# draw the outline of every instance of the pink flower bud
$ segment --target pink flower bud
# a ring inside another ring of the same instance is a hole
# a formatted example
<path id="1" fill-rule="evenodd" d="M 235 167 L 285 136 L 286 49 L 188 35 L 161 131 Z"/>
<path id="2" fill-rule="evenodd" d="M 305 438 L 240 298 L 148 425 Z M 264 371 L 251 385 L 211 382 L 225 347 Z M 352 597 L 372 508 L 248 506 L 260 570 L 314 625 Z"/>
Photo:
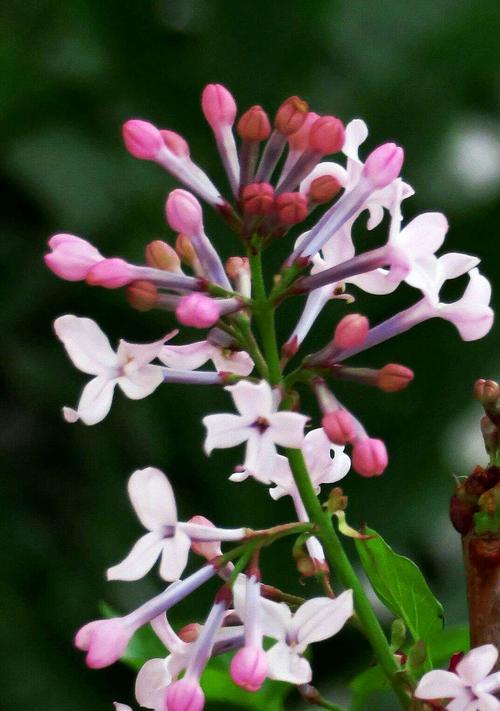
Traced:
<path id="1" fill-rule="evenodd" d="M 341 120 L 333 116 L 322 116 L 315 121 L 310 130 L 309 137 L 309 148 L 313 151 L 325 155 L 339 151 L 343 147 L 345 139 L 345 132 L 344 125 Z"/>
<path id="2" fill-rule="evenodd" d="M 330 175 L 323 175 L 313 180 L 309 186 L 308 197 L 313 203 L 322 204 L 329 202 L 338 194 L 342 187 L 336 178 Z"/>
<path id="3" fill-rule="evenodd" d="M 214 325 L 218 320 L 220 316 L 220 309 L 217 301 L 203 294 L 197 293 L 192 293 L 181 298 L 176 310 L 176 317 L 181 324 L 198 328 L 208 328 Z"/>
<path id="4" fill-rule="evenodd" d="M 266 140 L 270 136 L 271 128 L 268 116 L 261 106 L 257 105 L 247 110 L 240 118 L 237 125 L 237 132 L 241 139 L 246 141 L 259 142 Z"/>
<path id="5" fill-rule="evenodd" d="M 127 121 L 123 126 L 122 133 L 124 142 L 127 149 L 134 157 L 146 160 L 155 160 L 158 154 L 161 150 L 164 144 L 160 131 L 152 124 L 142 120 L 135 119 Z"/>
<path id="6" fill-rule="evenodd" d="M 230 92 L 221 84 L 209 84 L 204 89 L 202 95 L 202 110 L 206 119 L 215 132 L 222 125 L 227 125 L 232 126 L 236 117 L 237 107 L 234 99 Z"/>
<path id="7" fill-rule="evenodd" d="M 199 233 L 202 228 L 202 209 L 200 204 L 196 198 L 190 193 L 182 189 L 175 189 L 169 194 L 166 204 L 166 217 L 171 228 L 176 231 L 190 236 Z"/>
<path id="8" fill-rule="evenodd" d="M 322 419 L 322 426 L 327 436 L 331 442 L 342 446 L 355 440 L 357 434 L 355 421 L 349 412 L 340 408 L 325 414 Z"/>
<path id="9" fill-rule="evenodd" d="M 85 279 L 91 267 L 93 266 L 104 258 L 94 246 L 87 241 L 71 234 L 56 234 L 50 238 L 48 244 L 52 252 L 44 256 L 44 260 L 49 269 L 61 278 L 71 281 L 77 281 Z"/>
<path id="10" fill-rule="evenodd" d="M 275 116 L 274 125 L 277 131 L 286 136 L 293 134 L 300 129 L 306 120 L 309 108 L 307 102 L 301 99 L 297 96 L 291 96 L 284 101 L 279 108 Z"/>
<path id="11" fill-rule="evenodd" d="M 197 256 L 195 250 L 189 237 L 183 234 L 179 234 L 176 239 L 175 250 L 182 262 L 191 266 L 197 261 Z"/>
<path id="12" fill-rule="evenodd" d="M 402 365 L 396 364 L 388 364 L 378 371 L 376 383 L 377 387 L 386 392 L 397 392 L 407 387 L 414 377 L 414 374 L 412 370 Z"/>
<path id="13" fill-rule="evenodd" d="M 305 120 L 301 127 L 294 133 L 289 136 L 288 141 L 290 150 L 295 152 L 304 151 L 309 147 L 309 138 L 311 127 L 320 116 L 314 112 L 308 112 Z"/>
<path id="14" fill-rule="evenodd" d="M 101 261 L 91 268 L 87 274 L 86 280 L 89 285 L 96 286 L 100 286 L 112 289 L 121 287 L 129 283 L 134 280 L 134 275 L 133 268 L 127 262 L 120 258 L 110 258 Z"/>
<path id="15" fill-rule="evenodd" d="M 169 686 L 166 693 L 166 701 L 165 708 L 169 711 L 202 711 L 205 704 L 205 698 L 202 689 L 197 681 L 184 677 Z"/>
<path id="16" fill-rule="evenodd" d="M 369 321 L 365 316 L 358 314 L 349 314 L 341 319 L 335 330 L 333 343 L 335 348 L 341 349 L 345 349 L 357 347 L 363 344 L 368 336 L 369 326 Z"/>
<path id="17" fill-rule="evenodd" d="M 156 304 L 158 300 L 158 289 L 150 282 L 142 280 L 138 280 L 131 283 L 126 290 L 126 298 L 131 307 L 141 312 L 145 312 L 151 310 Z"/>
<path id="18" fill-rule="evenodd" d="M 120 618 L 112 618 L 112 619 L 92 621 L 81 628 L 75 636 L 74 643 L 77 648 L 87 652 L 86 663 L 90 668 L 96 669 L 108 666 L 119 660 L 123 655 L 132 634 Z"/>
<path id="19" fill-rule="evenodd" d="M 222 553 L 220 543 L 216 541 L 199 541 L 191 540 L 191 548 L 193 552 L 205 558 L 209 561 L 223 554 Z M 189 521 L 189 523 L 211 527 L 215 527 L 211 521 L 202 515 L 194 515 Z"/>
<path id="20" fill-rule="evenodd" d="M 250 692 L 255 692 L 259 690 L 267 676 L 268 664 L 266 654 L 262 648 L 257 646 L 245 646 L 236 653 L 231 662 L 230 669 L 231 676 L 234 682 L 239 686 Z"/>
<path id="21" fill-rule="evenodd" d="M 234 256 L 227 259 L 225 265 L 225 269 L 226 273 L 231 280 L 235 281 L 242 273 L 246 273 L 250 274 L 250 268 L 248 259 L 249 258 L 245 257 Z"/>
<path id="22" fill-rule="evenodd" d="M 189 623 L 179 630 L 178 635 L 183 642 L 190 643 L 196 641 L 198 638 L 200 633 L 203 628 L 202 624 L 196 623 Z"/>
<path id="23" fill-rule="evenodd" d="M 190 153 L 188 144 L 182 136 L 171 130 L 164 129 L 159 132 L 162 138 L 164 144 L 170 152 L 179 157 L 189 157 Z"/>
<path id="24" fill-rule="evenodd" d="M 352 454 L 352 460 L 353 466 L 356 472 L 365 477 L 371 477 L 381 475 L 387 467 L 388 461 L 387 451 L 383 440 L 366 437 L 357 441 L 354 446 Z"/>
<path id="25" fill-rule="evenodd" d="M 296 192 L 284 192 L 276 198 L 275 204 L 278 214 L 281 223 L 285 225 L 292 225 L 297 224 L 302 221 L 307 217 L 308 211 L 307 199 L 303 194 Z"/>
<path id="26" fill-rule="evenodd" d="M 274 188 L 268 183 L 263 182 L 261 183 L 253 183 L 245 186 L 242 192 L 242 206 L 245 213 L 255 215 L 266 215 L 272 213 L 274 206 Z"/>
<path id="27" fill-rule="evenodd" d="M 154 240 L 146 246 L 145 253 L 145 258 L 148 266 L 166 271 L 177 272 L 180 268 L 180 259 L 173 247 L 161 240 Z"/>
<path id="28" fill-rule="evenodd" d="M 387 143 L 378 147 L 371 152 L 366 160 L 363 170 L 363 176 L 370 181 L 374 188 L 382 188 L 388 185 L 399 176 L 404 158 L 404 152 L 402 148 L 393 143 Z"/>

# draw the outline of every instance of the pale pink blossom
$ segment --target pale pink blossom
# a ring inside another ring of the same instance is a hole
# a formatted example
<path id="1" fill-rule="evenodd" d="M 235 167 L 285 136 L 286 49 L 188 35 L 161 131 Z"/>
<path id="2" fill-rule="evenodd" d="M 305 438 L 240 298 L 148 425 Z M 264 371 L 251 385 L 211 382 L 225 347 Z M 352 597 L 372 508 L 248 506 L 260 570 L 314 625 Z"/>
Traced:
<path id="1" fill-rule="evenodd" d="M 275 463 L 276 455 L 276 445 L 285 447 L 300 448 L 304 440 L 304 427 L 309 417 L 287 411 L 279 412 L 279 394 L 277 390 L 273 391 L 268 383 L 264 380 L 256 384 L 242 380 L 235 385 L 224 388 L 230 393 L 239 414 L 217 414 L 206 416 L 203 420 L 207 433 L 204 447 L 207 454 L 218 448 L 230 448 L 246 442 L 246 452 L 243 467 L 250 474 L 260 481 L 269 483 Z"/>
<path id="2" fill-rule="evenodd" d="M 217 300 L 200 293 L 194 293 L 182 296 L 176 309 L 176 316 L 179 322 L 184 325 L 202 329 L 211 327 L 219 320 L 221 313 Z"/>
<path id="3" fill-rule="evenodd" d="M 56 334 L 62 342 L 73 364 L 84 373 L 95 376 L 84 388 L 76 410 L 68 407 L 64 407 L 64 417 L 69 422 L 75 422 L 80 419 L 87 425 L 95 424 L 103 419 L 109 412 L 112 402 L 114 390 L 117 384 L 128 398 L 141 399 L 151 394 L 163 381 L 162 367 L 150 364 L 159 354 L 168 336 L 150 344 L 134 344 L 121 340 L 116 352 L 112 349 L 108 339 L 99 327 L 93 320 L 72 315 L 58 317 L 54 323 L 54 327 Z"/>
<path id="4" fill-rule="evenodd" d="M 85 279 L 90 269 L 104 258 L 100 253 L 92 244 L 85 240 L 74 235 L 68 234 L 56 234 L 49 239 L 48 245 L 52 251 L 44 256 L 44 261 L 51 271 L 61 278 L 70 281 L 79 281 Z"/>
<path id="5" fill-rule="evenodd" d="M 227 348 L 214 344 L 207 340 L 179 346 L 164 346 L 159 355 L 159 359 L 168 367 L 180 370 L 195 370 L 211 360 L 218 372 L 227 372 L 243 376 L 247 376 L 252 372 L 254 365 L 248 353 Z"/>
<path id="6" fill-rule="evenodd" d="M 93 621 L 88 623 L 76 633 L 74 643 L 77 648 L 87 652 L 86 659 L 87 666 L 94 669 L 98 669 L 111 665 L 123 656 L 128 643 L 135 629 L 125 623 L 124 618 L 112 618 L 110 619 Z"/>
<path id="7" fill-rule="evenodd" d="M 493 644 L 487 644 L 473 649 L 457 664 L 455 672 L 436 670 L 426 673 L 420 681 L 415 692 L 415 697 L 419 699 L 430 700 L 450 699 L 449 703 L 444 707 L 450 711 L 500 711 L 500 702 L 495 695 L 500 689 L 500 672 L 491 673 L 498 657 L 498 652 Z"/>

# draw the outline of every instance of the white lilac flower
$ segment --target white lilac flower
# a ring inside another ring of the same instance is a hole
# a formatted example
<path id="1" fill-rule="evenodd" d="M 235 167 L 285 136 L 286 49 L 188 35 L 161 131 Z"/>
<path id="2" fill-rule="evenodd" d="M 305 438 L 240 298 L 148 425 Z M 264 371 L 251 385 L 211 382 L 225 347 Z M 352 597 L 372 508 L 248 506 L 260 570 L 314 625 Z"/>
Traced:
<path id="1" fill-rule="evenodd" d="M 171 485 L 163 473 L 155 468 L 149 467 L 133 473 L 128 482 L 128 493 L 138 518 L 149 532 L 140 538 L 125 559 L 120 563 L 108 569 L 107 576 L 109 580 L 137 580 L 144 576 L 152 567 L 161 555 L 160 576 L 167 581 L 177 580 L 185 569 L 192 540 L 204 541 L 241 540 L 245 535 L 245 529 L 225 529 L 178 521 L 175 499 Z"/>
<path id="2" fill-rule="evenodd" d="M 277 445 L 285 447 L 301 448 L 304 438 L 304 426 L 309 418 L 301 414 L 278 410 L 279 402 L 279 394 L 277 390 L 273 390 L 265 380 L 257 384 L 241 380 L 235 385 L 224 388 L 230 393 L 239 414 L 216 414 L 207 416 L 202 420 L 207 430 L 205 450 L 208 455 L 216 448 L 230 448 L 246 442 L 246 452 L 243 467 L 246 471 L 260 481 L 269 482 L 275 463 Z"/>
<path id="3" fill-rule="evenodd" d="M 107 337 L 93 320 L 65 314 L 54 321 L 54 327 L 56 334 L 62 342 L 70 358 L 78 369 L 85 373 L 95 376 L 84 388 L 76 410 L 68 407 L 63 408 L 65 419 L 69 422 L 75 422 L 80 419 L 87 425 L 95 424 L 103 419 L 109 412 L 112 402 L 114 390 L 117 384 L 125 395 L 132 399 L 141 399 L 151 394 L 163 382 L 163 372 L 161 366 L 150 364 L 160 352 L 168 336 L 158 341 L 147 344 L 134 344 L 121 340 L 116 352 L 112 349 Z"/>
<path id="4" fill-rule="evenodd" d="M 490 673 L 494 667 L 499 653 L 493 644 L 488 644 L 473 649 L 457 664 L 455 672 L 436 670 L 426 673 L 420 681 L 415 692 L 415 698 L 427 700 L 451 699 L 445 707 L 448 711 L 500 711 L 500 701 L 494 696 L 500 689 L 500 672 Z"/>
<path id="5" fill-rule="evenodd" d="M 206 340 L 185 345 L 173 346 L 165 346 L 160 350 L 159 358 L 166 366 L 180 370 L 195 370 L 211 360 L 218 372 L 226 372 L 247 377 L 253 370 L 253 361 L 245 351 L 238 351 L 218 345 Z"/>

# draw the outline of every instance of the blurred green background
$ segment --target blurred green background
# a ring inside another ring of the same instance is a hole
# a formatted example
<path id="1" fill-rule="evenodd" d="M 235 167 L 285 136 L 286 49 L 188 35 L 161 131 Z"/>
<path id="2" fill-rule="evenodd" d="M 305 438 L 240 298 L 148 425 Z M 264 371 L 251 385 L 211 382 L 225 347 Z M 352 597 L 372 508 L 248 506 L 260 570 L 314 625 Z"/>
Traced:
<path id="1" fill-rule="evenodd" d="M 261 526 L 291 517 L 288 502 L 274 503 L 259 485 L 228 483 L 227 475 L 240 455 L 235 449 L 203 456 L 201 416 L 229 405 L 223 391 L 165 387 L 146 400 L 134 403 L 117 396 L 108 419 L 96 426 L 66 425 L 59 416 L 62 404 L 74 404 L 85 377 L 74 369 L 50 329 L 54 317 L 67 312 L 96 318 L 112 339 L 151 341 L 174 325 L 169 315 L 131 312 L 122 294 L 61 282 L 43 267 L 46 237 L 61 230 L 89 238 L 104 253 L 140 261 L 144 245 L 154 238 L 171 239 L 163 217 L 163 202 L 174 181 L 156 166 L 131 159 L 121 144 L 120 124 L 129 117 L 143 117 L 180 132 L 189 139 L 194 157 L 225 186 L 211 135 L 199 109 L 199 95 L 206 82 L 220 81 L 232 89 L 242 110 L 257 102 L 272 112 L 288 94 L 300 94 L 318 111 L 366 119 L 370 129 L 368 148 L 388 139 L 406 147 L 405 177 L 418 194 L 406 202 L 407 219 L 424 210 L 444 210 L 451 223 L 447 249 L 470 251 L 482 257 L 484 272 L 494 281 L 500 250 L 498 239 L 500 148 L 498 140 L 500 11 L 497 0 L 420 0 L 412 4 L 395 0 L 291 0 L 287 2 L 211 0 L 100 1 L 96 0 L 6 0 L 1 9 L 1 174 L 2 339 L 1 372 L 7 391 L 1 405 L 2 579 L 0 590 L 3 650 L 0 667 L 3 709 L 12 711 L 34 706 L 40 711 L 109 711 L 113 700 L 133 702 L 133 675 L 121 666 L 90 673 L 70 643 L 75 628 L 96 616 L 100 599 L 126 611 L 161 588 L 154 574 L 137 584 L 105 583 L 104 570 L 123 557 L 141 530 L 126 499 L 125 482 L 134 468 L 155 465 L 170 473 L 184 517 L 200 511 L 220 524 Z M 406 363 L 418 374 L 408 391 L 392 396 L 345 386 L 340 393 L 374 435 L 386 439 L 391 455 L 390 467 L 381 479 L 367 480 L 351 475 L 344 484 L 351 501 L 350 520 L 356 526 L 366 521 L 421 565 L 453 624 L 466 619 L 459 542 L 446 517 L 454 474 L 465 475 L 476 461 L 484 461 L 477 422 L 481 413 L 469 394 L 475 377 L 500 377 L 499 331 L 476 343 L 463 344 L 451 324 L 433 321 L 362 358 L 362 364 Z M 344 632 L 336 641 L 320 646 L 316 658 L 318 685 L 341 702 L 343 678 L 361 667 L 368 651 L 355 633 Z M 301 591 L 285 545 L 264 563 L 269 581 Z M 360 298 L 358 305 L 375 323 L 410 302 L 414 295 L 404 291 L 386 298 Z M 209 230 L 225 257 L 238 251 L 237 240 L 206 210 Z M 179 624 L 205 612 L 213 587 L 181 607 L 172 617 Z M 340 310 L 333 305 L 322 316 L 310 345 L 324 343 Z M 294 302 L 279 320 L 285 338 L 294 323 Z M 275 259 L 283 257 L 289 247 L 282 241 Z M 314 594 L 314 584 L 307 582 L 304 594 Z M 289 708 L 305 707 L 293 696 Z M 211 709 L 236 708 L 217 702 Z"/>

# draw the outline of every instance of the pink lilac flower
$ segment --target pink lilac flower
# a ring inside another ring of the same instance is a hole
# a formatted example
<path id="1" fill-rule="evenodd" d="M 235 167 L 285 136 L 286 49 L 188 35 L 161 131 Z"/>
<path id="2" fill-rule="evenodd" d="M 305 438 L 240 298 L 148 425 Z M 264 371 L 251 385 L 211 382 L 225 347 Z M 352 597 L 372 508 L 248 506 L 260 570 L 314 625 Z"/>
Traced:
<path id="1" fill-rule="evenodd" d="M 245 535 L 245 529 L 223 529 L 187 522 L 178 522 L 175 499 L 171 485 L 163 473 L 155 468 L 149 467 L 133 473 L 129 480 L 128 487 L 129 496 L 138 518 L 149 532 L 140 538 L 125 559 L 119 564 L 108 569 L 107 576 L 109 580 L 137 580 L 144 576 L 152 567 L 161 555 L 160 576 L 167 581 L 177 580 L 182 574 L 186 565 L 192 540 L 210 541 L 241 540 Z"/>
<path id="2" fill-rule="evenodd" d="M 445 708 L 451 711 L 500 711 L 500 702 L 495 695 L 500 689 L 500 672 L 491 673 L 498 657 L 498 651 L 493 644 L 487 644 L 473 649 L 457 664 L 455 672 L 436 670 L 426 673 L 420 681 L 415 692 L 415 697 L 419 699 L 432 700 L 451 699 Z"/>
<path id="3" fill-rule="evenodd" d="M 70 281 L 80 281 L 86 279 L 88 273 L 90 269 L 104 258 L 96 248 L 87 241 L 71 234 L 56 234 L 49 239 L 48 245 L 52 251 L 44 257 L 45 263 L 55 274 L 64 279 Z"/>
<path id="4" fill-rule="evenodd" d="M 158 358 L 169 367 L 181 370 L 195 370 L 211 359 L 217 371 L 231 373 L 243 376 L 247 376 L 252 372 L 254 365 L 252 360 L 246 352 L 234 350 L 217 345 L 207 340 L 176 346 L 163 346 Z"/>
<path id="5" fill-rule="evenodd" d="M 301 448 L 304 438 L 303 429 L 309 417 L 300 414 L 285 411 L 279 412 L 279 394 L 277 390 L 273 391 L 267 381 L 262 381 L 257 384 L 245 381 L 241 381 L 235 385 L 224 388 L 230 393 L 239 414 L 216 414 L 207 416 L 202 420 L 207 430 L 205 449 L 207 454 L 218 448 L 230 448 L 246 442 L 246 451 L 243 468 L 260 481 L 269 482 L 275 464 L 276 446 Z"/>

